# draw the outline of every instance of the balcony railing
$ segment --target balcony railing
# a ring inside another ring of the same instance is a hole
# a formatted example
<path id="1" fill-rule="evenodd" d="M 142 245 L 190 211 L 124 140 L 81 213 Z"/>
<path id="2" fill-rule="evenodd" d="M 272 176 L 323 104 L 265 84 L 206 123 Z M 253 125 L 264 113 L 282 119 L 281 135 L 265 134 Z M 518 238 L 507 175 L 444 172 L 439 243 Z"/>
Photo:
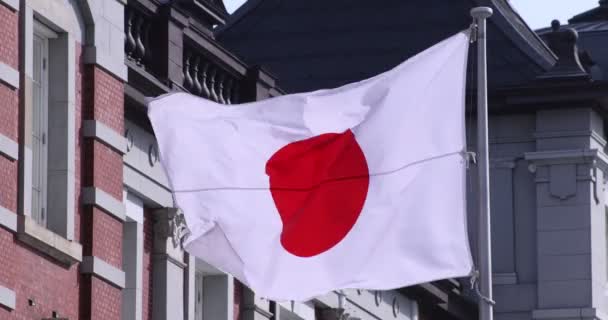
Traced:
<path id="1" fill-rule="evenodd" d="M 135 62 L 137 65 L 145 68 L 151 59 L 151 53 L 149 49 L 150 30 L 152 25 L 148 16 L 142 12 L 132 7 L 127 6 L 125 12 L 125 52 L 128 59 Z"/>
<path id="2" fill-rule="evenodd" d="M 237 104 L 279 94 L 277 90 L 269 91 L 275 86 L 272 77 L 260 68 L 248 66 L 219 44 L 213 37 L 213 29 L 206 30 L 208 24 L 215 17 L 219 19 L 224 16 L 218 13 L 226 12 L 219 0 L 181 0 L 162 5 L 158 1 L 148 0 L 128 0 L 125 9 L 125 43 L 124 47 L 129 73 L 128 89 L 134 101 L 141 104 L 143 96 L 153 96 L 175 90 L 188 92 L 222 104 Z"/>
<path id="3" fill-rule="evenodd" d="M 224 69 L 211 62 L 202 55 L 190 48 L 185 48 L 183 65 L 184 67 L 184 88 L 194 94 L 223 104 L 233 104 L 239 102 L 239 81 Z"/>

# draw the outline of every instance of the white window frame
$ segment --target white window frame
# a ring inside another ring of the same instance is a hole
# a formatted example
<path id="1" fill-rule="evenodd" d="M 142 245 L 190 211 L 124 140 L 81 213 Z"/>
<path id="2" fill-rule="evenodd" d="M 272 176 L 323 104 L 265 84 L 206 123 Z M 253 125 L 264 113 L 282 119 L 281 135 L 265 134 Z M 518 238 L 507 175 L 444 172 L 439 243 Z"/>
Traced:
<path id="1" fill-rule="evenodd" d="M 74 240 L 75 227 L 74 223 L 76 206 L 75 189 L 76 117 L 75 113 L 76 93 L 76 48 L 75 35 L 81 35 L 81 24 L 74 23 L 74 6 L 62 2 L 49 11 L 46 1 L 26 1 L 20 12 L 20 49 L 20 80 L 24 94 L 20 102 L 20 107 L 24 116 L 20 119 L 19 148 L 19 179 L 17 239 L 44 253 L 67 266 L 82 260 L 82 246 Z M 35 37 L 47 47 L 46 38 L 48 42 L 48 59 L 46 63 L 49 77 L 45 84 L 41 84 L 43 91 L 37 99 L 47 103 L 38 106 L 38 110 L 47 110 L 43 116 L 46 127 L 37 127 L 38 133 L 45 131 L 46 157 L 39 157 L 34 164 L 33 136 L 34 114 L 34 45 Z M 33 193 L 34 165 L 38 165 L 38 191 L 46 190 L 46 194 L 35 205 Z M 37 208 L 45 208 L 44 220 L 40 210 L 31 210 Z"/>
<path id="2" fill-rule="evenodd" d="M 199 271 L 195 271 L 194 284 L 195 282 L 194 289 L 194 320 L 202 320 L 204 315 L 203 314 L 203 309 L 204 305 L 203 301 L 204 295 L 204 274 Z"/>
<path id="3" fill-rule="evenodd" d="M 123 201 L 126 205 L 126 221 L 123 225 L 123 269 L 125 273 L 125 287 L 122 292 L 122 320 L 141 320 L 143 312 L 143 265 L 144 237 L 143 228 L 144 204 L 142 199 L 125 189 L 123 192 Z"/>

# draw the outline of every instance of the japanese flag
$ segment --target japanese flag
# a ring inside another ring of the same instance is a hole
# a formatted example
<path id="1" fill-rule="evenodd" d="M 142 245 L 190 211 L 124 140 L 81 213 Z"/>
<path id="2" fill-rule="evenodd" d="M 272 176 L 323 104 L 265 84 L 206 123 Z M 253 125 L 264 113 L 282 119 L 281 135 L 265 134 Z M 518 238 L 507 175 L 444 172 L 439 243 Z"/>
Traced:
<path id="1" fill-rule="evenodd" d="M 261 295 L 276 300 L 302 300 L 343 288 L 390 289 L 441 279 L 468 275 L 472 268 L 465 219 L 465 131 L 464 122 L 465 78 L 469 38 L 466 33 L 459 33 L 408 60 L 395 68 L 370 79 L 335 89 L 281 96 L 258 102 L 225 106 L 182 92 L 159 97 L 149 102 L 149 115 L 159 146 L 161 160 L 173 190 L 177 206 L 183 210 L 191 235 L 185 242 L 186 251 L 233 275 Z"/>

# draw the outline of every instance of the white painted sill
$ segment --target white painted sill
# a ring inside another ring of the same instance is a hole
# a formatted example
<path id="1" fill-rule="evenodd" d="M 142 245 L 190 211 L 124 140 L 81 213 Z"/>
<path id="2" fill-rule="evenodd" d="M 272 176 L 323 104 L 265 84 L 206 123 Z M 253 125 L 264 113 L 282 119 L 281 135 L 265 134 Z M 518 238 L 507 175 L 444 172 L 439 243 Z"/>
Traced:
<path id="1" fill-rule="evenodd" d="M 18 222 L 18 231 L 17 235 L 19 240 L 44 253 L 63 264 L 69 266 L 82 261 L 82 246 L 78 243 L 70 241 L 59 235 L 37 224 L 30 216 L 20 215 Z"/>

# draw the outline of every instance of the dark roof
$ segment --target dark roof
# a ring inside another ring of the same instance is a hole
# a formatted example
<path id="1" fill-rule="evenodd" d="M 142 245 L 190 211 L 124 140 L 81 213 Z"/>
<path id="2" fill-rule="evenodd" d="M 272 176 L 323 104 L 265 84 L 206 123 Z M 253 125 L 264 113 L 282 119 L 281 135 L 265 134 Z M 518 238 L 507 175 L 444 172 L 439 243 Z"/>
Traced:
<path id="1" fill-rule="evenodd" d="M 391 68 L 417 53 L 451 35 L 469 27 L 471 20 L 469 13 L 471 8 L 481 5 L 492 6 L 495 12 L 489 24 L 489 79 L 492 88 L 517 85 L 529 81 L 550 68 L 555 62 L 554 55 L 524 22 L 505 0 L 384 0 L 380 2 L 368 0 L 318 0 L 296 1 L 270 0 L 250 0 L 239 9 L 217 33 L 218 40 L 251 64 L 262 65 L 276 75 L 281 88 L 289 92 L 298 92 L 337 86 L 369 77 Z"/>

